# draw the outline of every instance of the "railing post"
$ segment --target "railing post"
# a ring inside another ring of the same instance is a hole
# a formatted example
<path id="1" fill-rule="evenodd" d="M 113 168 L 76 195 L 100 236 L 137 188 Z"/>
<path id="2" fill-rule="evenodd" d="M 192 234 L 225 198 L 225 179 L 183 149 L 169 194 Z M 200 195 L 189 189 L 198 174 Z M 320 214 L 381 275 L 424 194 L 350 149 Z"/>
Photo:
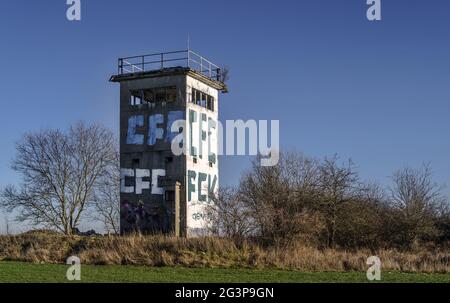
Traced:
<path id="1" fill-rule="evenodd" d="M 187 67 L 190 68 L 190 50 L 188 50 L 187 53 Z"/>
<path id="2" fill-rule="evenodd" d="M 123 76 L 124 73 L 133 73 L 139 71 L 145 73 L 146 65 L 150 65 L 149 70 L 158 69 L 152 65 L 158 63 L 157 59 L 153 58 L 160 56 L 160 69 L 162 70 L 166 68 L 164 55 L 169 55 L 176 53 L 187 53 L 187 57 L 169 57 L 168 62 L 183 60 L 186 60 L 186 67 L 195 71 L 211 79 L 217 79 L 218 81 L 222 81 L 222 77 L 221 70 L 218 66 L 202 56 L 188 49 L 185 51 L 177 51 L 165 53 L 162 52 L 149 55 L 144 55 L 118 59 L 118 74 Z M 133 61 L 133 63 L 128 62 L 127 60 Z M 150 58 L 147 63 L 147 57 Z M 172 66 L 171 62 L 168 67 Z"/>

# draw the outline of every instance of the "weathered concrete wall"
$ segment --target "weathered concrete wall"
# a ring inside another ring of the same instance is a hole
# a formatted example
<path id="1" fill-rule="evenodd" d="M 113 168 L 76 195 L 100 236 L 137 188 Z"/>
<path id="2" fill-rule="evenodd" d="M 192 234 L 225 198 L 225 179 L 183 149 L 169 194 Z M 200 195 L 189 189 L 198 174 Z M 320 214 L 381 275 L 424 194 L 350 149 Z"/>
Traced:
<path id="1" fill-rule="evenodd" d="M 169 190 L 177 181 L 184 186 L 185 157 L 172 155 L 170 142 L 175 134 L 170 132 L 171 121 L 174 117 L 185 120 L 186 88 L 186 77 L 182 75 L 169 76 L 121 81 L 120 136 L 120 146 L 122 175 L 121 198 L 121 229 L 124 233 L 136 230 L 146 233 L 156 232 L 175 233 L 175 201 L 166 200 L 165 189 Z M 131 91 L 163 87 L 176 86 L 177 96 L 174 102 L 157 102 L 150 104 L 130 105 Z M 180 196 L 180 204 L 185 203 L 184 190 Z"/>
<path id="2" fill-rule="evenodd" d="M 214 107 L 215 111 L 211 111 L 201 106 L 191 103 L 187 103 L 187 115 L 188 119 L 187 128 L 187 137 L 188 155 L 186 159 L 186 203 L 187 207 L 186 218 L 187 219 L 186 226 L 188 236 L 193 236 L 205 234 L 208 221 L 206 217 L 205 208 L 211 201 L 210 193 L 216 192 L 219 185 L 217 146 L 218 96 L 218 90 L 211 87 L 194 78 L 187 76 L 187 91 L 194 88 L 213 97 L 215 103 Z M 215 128 L 211 127 L 215 124 Z"/>
<path id="3" fill-rule="evenodd" d="M 209 192 L 216 192 L 219 184 L 217 150 L 218 90 L 190 75 L 189 72 L 172 74 L 165 72 L 160 75 L 149 77 L 132 77 L 120 80 L 121 87 L 120 118 L 121 188 L 121 232 L 125 233 L 139 230 L 144 233 L 164 232 L 184 236 L 194 236 L 203 234 L 207 231 L 205 208 L 212 201 Z M 132 91 L 148 90 L 162 87 L 176 87 L 176 99 L 170 102 L 163 101 L 146 104 L 131 105 Z M 173 154 L 171 147 L 172 140 L 181 138 L 179 131 L 172 132 L 171 125 L 178 120 L 183 120 L 180 131 L 185 134 L 182 141 L 187 153 L 177 156 Z M 214 98 L 214 111 L 190 102 L 193 88 Z"/>

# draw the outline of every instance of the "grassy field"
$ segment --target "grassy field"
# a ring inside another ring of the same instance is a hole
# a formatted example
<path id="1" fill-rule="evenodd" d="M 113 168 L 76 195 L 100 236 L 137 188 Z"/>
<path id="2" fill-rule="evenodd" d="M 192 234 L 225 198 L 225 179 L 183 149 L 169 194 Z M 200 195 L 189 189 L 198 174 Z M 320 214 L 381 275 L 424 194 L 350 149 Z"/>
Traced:
<path id="1" fill-rule="evenodd" d="M 368 282 L 364 272 L 347 272 L 343 273 L 329 272 L 318 272 L 310 273 L 306 272 L 271 270 L 227 269 L 164 267 L 124 266 L 116 265 L 100 266 L 84 265 L 81 270 L 81 282 L 201 282 L 289 282 L 307 283 L 312 282 Z M 66 272 L 69 266 L 52 264 L 40 264 L 0 261 L 0 282 L 66 282 Z M 382 277 L 382 282 L 439 282 L 450 283 L 450 274 L 422 274 L 391 272 L 383 272 Z"/>
<path id="2" fill-rule="evenodd" d="M 214 237 L 180 238 L 157 235 L 151 236 L 142 235 L 82 237 L 40 232 L 39 231 L 12 236 L 0 236 L 0 260 L 4 260 L 40 264 L 64 264 L 69 256 L 78 256 L 84 265 L 103 265 L 107 266 L 122 265 L 145 266 L 149 268 L 242 268 L 258 270 L 267 270 L 269 274 L 275 269 L 281 272 L 296 272 L 295 280 L 299 279 L 298 272 L 357 272 L 364 273 L 368 267 L 366 263 L 368 257 L 375 255 L 381 259 L 384 272 L 435 273 L 450 273 L 450 249 L 420 249 L 413 251 L 403 251 L 392 249 L 382 249 L 375 251 L 364 249 L 349 251 L 342 249 L 320 249 L 310 246 L 305 246 L 303 242 L 297 241 L 286 247 L 265 246 L 253 241 L 236 242 L 232 240 Z"/>

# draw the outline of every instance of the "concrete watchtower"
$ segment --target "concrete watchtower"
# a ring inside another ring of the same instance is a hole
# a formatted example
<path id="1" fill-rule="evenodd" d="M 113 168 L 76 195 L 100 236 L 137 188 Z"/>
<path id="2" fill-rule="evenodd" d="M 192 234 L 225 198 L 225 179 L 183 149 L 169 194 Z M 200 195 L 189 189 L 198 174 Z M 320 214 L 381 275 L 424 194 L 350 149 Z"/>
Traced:
<path id="1" fill-rule="evenodd" d="M 222 69 L 193 51 L 185 50 L 118 59 L 118 74 L 111 77 L 110 81 L 120 83 L 120 110 L 121 220 L 121 233 L 133 232 L 174 234 L 178 236 L 192 236 L 205 234 L 207 225 L 204 210 L 205 205 L 211 202 L 210 193 L 217 191 L 219 182 L 218 177 L 217 143 L 218 135 L 218 104 L 219 92 L 226 92 Z"/>

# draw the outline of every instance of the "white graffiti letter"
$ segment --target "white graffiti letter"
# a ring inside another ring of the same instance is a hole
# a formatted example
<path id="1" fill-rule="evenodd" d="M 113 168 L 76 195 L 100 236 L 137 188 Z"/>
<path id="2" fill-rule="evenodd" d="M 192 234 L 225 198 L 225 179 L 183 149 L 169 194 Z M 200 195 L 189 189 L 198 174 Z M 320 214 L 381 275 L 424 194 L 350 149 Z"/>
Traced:
<path id="1" fill-rule="evenodd" d="M 151 188 L 150 187 L 150 182 L 146 181 L 143 181 L 143 178 L 148 177 L 150 177 L 150 170 L 146 169 L 136 169 L 136 174 L 135 189 L 135 193 L 138 194 L 142 194 L 142 190 Z"/>
<path id="2" fill-rule="evenodd" d="M 158 187 L 158 177 L 161 176 L 165 176 L 166 174 L 165 170 L 163 169 L 156 169 L 152 170 L 152 194 L 163 195 L 164 193 L 164 189 L 160 187 Z"/>
<path id="3" fill-rule="evenodd" d="M 217 148 L 218 150 L 217 135 L 216 131 L 217 127 L 217 124 L 213 119 L 209 118 L 208 119 L 208 161 L 214 164 L 217 162 Z"/>
<path id="4" fill-rule="evenodd" d="M 126 186 L 126 178 L 129 177 L 134 177 L 134 170 L 132 169 L 123 169 L 122 167 L 121 171 L 120 182 L 120 189 L 122 193 L 133 193 L 134 191 L 134 186 Z"/>
<path id="5" fill-rule="evenodd" d="M 142 134 L 137 134 L 136 132 L 136 128 L 139 127 L 143 127 L 144 125 L 144 116 L 140 115 L 138 116 L 133 116 L 129 117 L 128 122 L 128 128 L 127 133 L 126 144 L 133 145 L 139 145 L 144 144 L 144 135 Z"/>
<path id="6" fill-rule="evenodd" d="M 161 114 L 157 114 L 149 116 L 149 126 L 148 141 L 148 145 L 155 145 L 157 139 L 163 139 L 164 131 L 164 129 L 158 127 L 158 124 L 162 124 L 164 121 L 164 116 Z"/>

